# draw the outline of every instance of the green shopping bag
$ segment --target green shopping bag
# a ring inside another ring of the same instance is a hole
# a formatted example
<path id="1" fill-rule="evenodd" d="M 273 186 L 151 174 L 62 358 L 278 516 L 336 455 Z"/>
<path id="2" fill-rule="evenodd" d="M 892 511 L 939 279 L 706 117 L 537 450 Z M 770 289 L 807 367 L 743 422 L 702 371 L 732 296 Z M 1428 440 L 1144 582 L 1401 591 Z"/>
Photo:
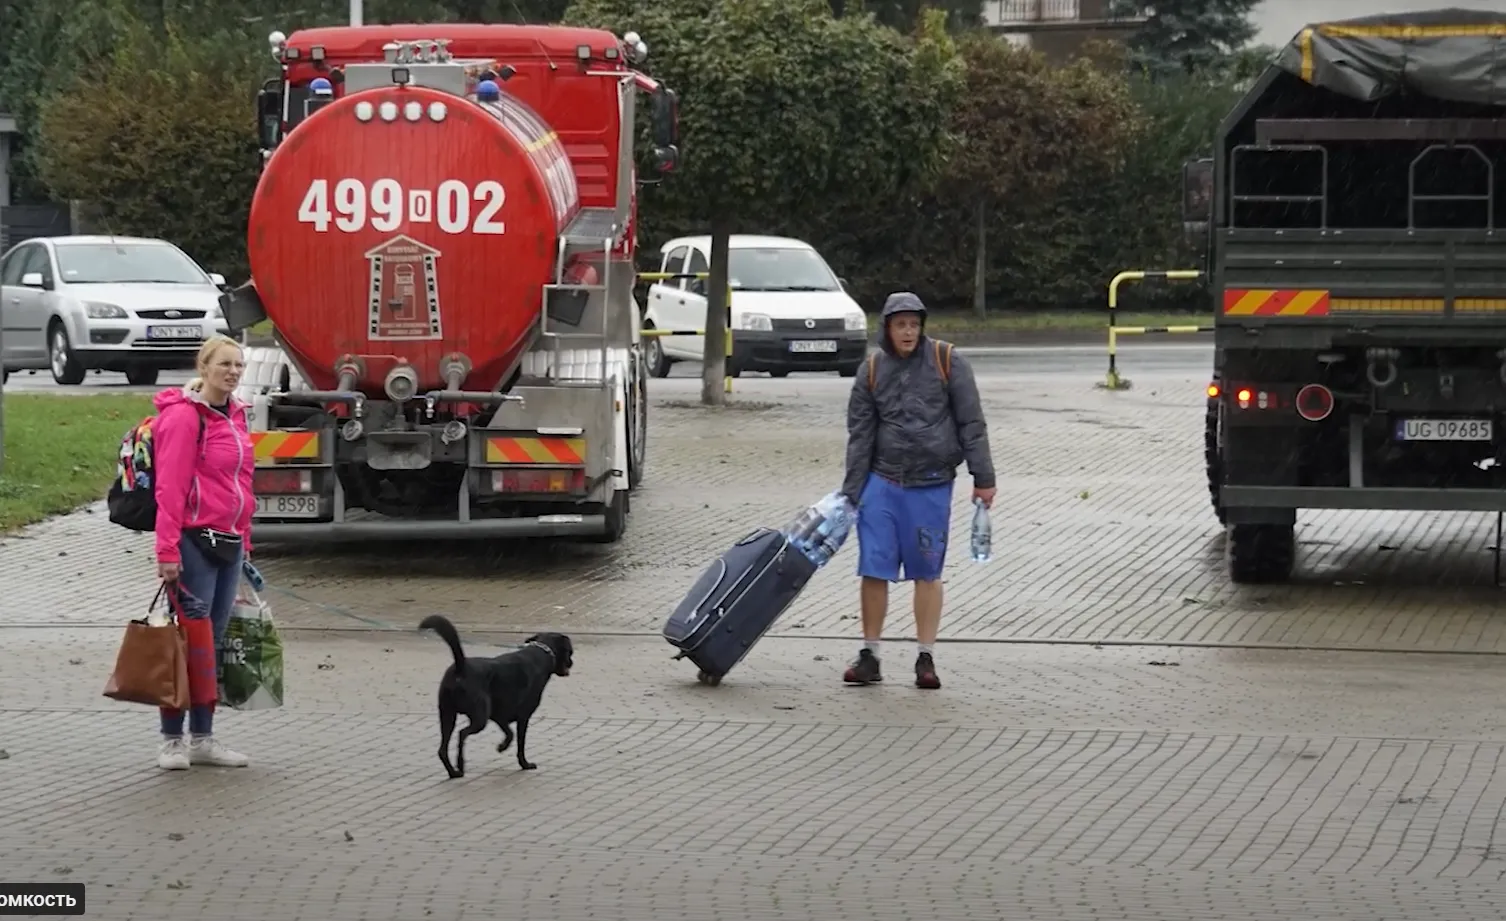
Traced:
<path id="1" fill-rule="evenodd" d="M 274 623 L 270 607 L 249 584 L 243 581 L 218 653 L 220 669 L 219 703 L 237 710 L 250 711 L 279 708 L 283 703 L 284 683 L 283 646 Z"/>

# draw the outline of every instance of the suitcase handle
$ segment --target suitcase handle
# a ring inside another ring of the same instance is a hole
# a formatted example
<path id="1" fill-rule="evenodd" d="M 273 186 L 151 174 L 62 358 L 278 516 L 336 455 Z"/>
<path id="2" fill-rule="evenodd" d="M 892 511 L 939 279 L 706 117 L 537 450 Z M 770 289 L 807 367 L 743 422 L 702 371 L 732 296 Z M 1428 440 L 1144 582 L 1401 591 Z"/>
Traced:
<path id="1" fill-rule="evenodd" d="M 720 588 L 727 574 L 726 560 L 718 558 L 715 564 L 719 567 L 716 578 L 711 584 L 710 588 L 702 598 L 693 606 L 692 611 L 701 612 L 701 608 L 716 590 Z M 699 612 L 696 617 L 697 622 L 700 618 L 701 614 Z"/>
<path id="2" fill-rule="evenodd" d="M 742 546 L 750 543 L 764 534 L 769 532 L 770 529 L 761 527 L 749 533 L 735 543 L 734 546 Z"/>

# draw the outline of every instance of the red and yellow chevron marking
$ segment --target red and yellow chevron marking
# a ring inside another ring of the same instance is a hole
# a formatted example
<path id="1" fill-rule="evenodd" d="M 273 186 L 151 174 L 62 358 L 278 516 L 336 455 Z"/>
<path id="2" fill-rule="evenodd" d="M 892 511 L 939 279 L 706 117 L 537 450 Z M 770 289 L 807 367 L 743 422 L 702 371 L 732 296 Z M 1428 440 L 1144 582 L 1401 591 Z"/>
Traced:
<path id="1" fill-rule="evenodd" d="M 1330 309 L 1330 299 L 1328 290 L 1274 289 L 1225 289 L 1223 297 L 1223 313 L 1229 316 L 1327 316 Z"/>
<path id="2" fill-rule="evenodd" d="M 486 443 L 486 464 L 585 464 L 585 438 L 547 437 L 489 437 Z"/>
<path id="3" fill-rule="evenodd" d="M 294 459 L 316 459 L 320 457 L 319 433 L 300 431 L 274 431 L 250 432 L 256 461 Z"/>

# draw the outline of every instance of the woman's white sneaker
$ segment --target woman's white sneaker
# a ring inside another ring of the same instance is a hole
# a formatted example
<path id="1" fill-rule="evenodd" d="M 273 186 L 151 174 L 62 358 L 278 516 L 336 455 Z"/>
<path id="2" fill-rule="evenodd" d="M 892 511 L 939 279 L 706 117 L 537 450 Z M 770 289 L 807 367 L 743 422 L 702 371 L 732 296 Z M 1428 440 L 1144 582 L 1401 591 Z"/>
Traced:
<path id="1" fill-rule="evenodd" d="M 188 746 L 182 737 L 165 737 L 159 749 L 158 762 L 159 768 L 165 770 L 188 770 L 191 762 Z"/>
<path id="2" fill-rule="evenodd" d="M 189 760 L 194 764 L 202 764 L 225 767 L 246 767 L 249 763 L 249 757 L 231 749 L 210 735 L 210 737 L 194 737 L 188 746 Z"/>

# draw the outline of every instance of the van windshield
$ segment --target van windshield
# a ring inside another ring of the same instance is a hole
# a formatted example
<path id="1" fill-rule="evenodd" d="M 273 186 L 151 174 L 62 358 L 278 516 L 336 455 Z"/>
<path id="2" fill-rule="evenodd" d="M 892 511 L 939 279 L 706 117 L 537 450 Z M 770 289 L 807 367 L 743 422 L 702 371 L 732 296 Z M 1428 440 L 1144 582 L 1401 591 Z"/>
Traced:
<path id="1" fill-rule="evenodd" d="M 787 248 L 739 248 L 729 250 L 729 283 L 734 290 L 757 291 L 840 291 L 838 279 L 820 256 L 812 250 Z"/>

